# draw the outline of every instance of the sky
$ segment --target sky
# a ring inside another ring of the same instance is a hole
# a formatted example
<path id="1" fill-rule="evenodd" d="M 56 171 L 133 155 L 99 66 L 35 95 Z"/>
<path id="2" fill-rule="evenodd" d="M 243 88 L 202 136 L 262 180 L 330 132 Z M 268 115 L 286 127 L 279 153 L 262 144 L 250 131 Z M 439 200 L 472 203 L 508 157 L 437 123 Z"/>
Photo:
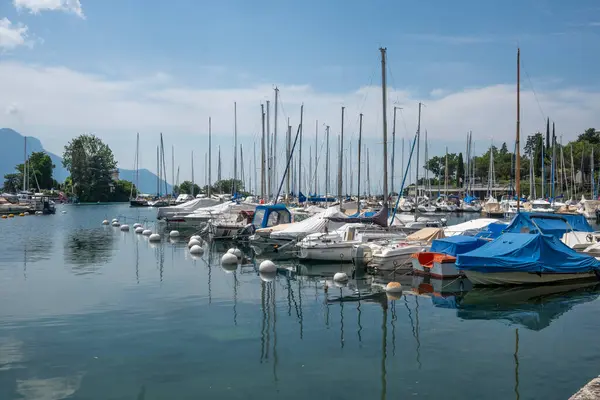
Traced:
<path id="1" fill-rule="evenodd" d="M 180 167 L 180 181 L 191 178 L 191 154 L 193 150 L 195 181 L 203 183 L 206 179 L 204 160 L 208 147 L 208 118 L 212 123 L 212 182 L 216 179 L 218 146 L 222 147 L 222 177 L 233 175 L 234 101 L 237 107 L 238 142 L 243 146 L 246 181 L 253 167 L 253 145 L 260 151 L 261 105 L 270 100 L 270 129 L 274 130 L 274 87 L 279 87 L 278 118 L 278 176 L 283 172 L 283 135 L 289 118 L 294 133 L 300 122 L 300 107 L 303 103 L 303 169 L 309 171 L 309 152 L 319 148 L 319 180 L 322 188 L 325 176 L 323 135 L 326 125 L 330 126 L 331 168 L 337 167 L 336 136 L 341 132 L 341 110 L 344 106 L 345 153 L 356 181 L 359 114 L 363 114 L 363 139 L 370 152 L 371 189 L 381 188 L 383 164 L 383 122 L 380 47 L 387 47 L 387 113 L 389 137 L 393 130 L 393 107 L 397 106 L 395 186 L 401 183 L 401 139 L 412 139 L 417 128 L 418 102 L 423 102 L 421 127 L 429 136 L 429 155 L 464 151 L 467 131 L 473 131 L 475 153 L 484 152 L 491 142 L 514 144 L 516 112 L 516 51 L 521 48 L 521 116 L 523 136 L 545 128 L 546 117 L 556 123 L 557 132 L 566 143 L 588 127 L 599 127 L 600 91 L 600 4 L 594 0 L 563 1 L 559 0 L 415 1 L 306 0 L 302 2 L 228 0 L 224 1 L 174 0 L 169 2 L 137 0 L 0 0 L 0 125 L 40 139 L 47 150 L 60 154 L 70 139 L 82 133 L 95 133 L 111 147 L 121 168 L 133 168 L 136 134 L 140 134 L 140 166 L 156 170 L 156 148 L 162 131 L 167 155 L 167 175 L 171 181 L 171 146 L 175 153 L 175 168 Z M 319 129 L 318 146 L 315 142 L 315 126 Z"/>

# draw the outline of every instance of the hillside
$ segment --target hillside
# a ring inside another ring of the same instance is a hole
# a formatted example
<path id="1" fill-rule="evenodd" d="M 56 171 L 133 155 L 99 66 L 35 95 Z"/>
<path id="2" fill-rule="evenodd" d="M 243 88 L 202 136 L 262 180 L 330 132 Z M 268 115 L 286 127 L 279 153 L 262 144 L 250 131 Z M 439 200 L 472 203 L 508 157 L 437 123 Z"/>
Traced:
<path id="1" fill-rule="evenodd" d="M 0 128 L 0 140 L 2 144 L 0 147 L 0 179 L 6 174 L 15 172 L 14 166 L 23 162 L 24 154 L 24 136 L 12 129 L 8 128 Z M 54 177 L 57 181 L 63 182 L 70 173 L 63 167 L 61 157 L 45 150 L 40 140 L 34 137 L 27 136 L 27 151 L 29 155 L 33 152 L 45 151 L 51 158 L 55 166 L 54 173 Z M 141 192 L 151 194 L 156 192 L 156 186 L 157 176 L 153 173 L 146 169 L 140 169 L 139 174 L 139 188 Z M 134 181 L 135 171 L 126 169 L 119 168 L 120 172 L 120 179 Z M 164 192 L 164 180 L 160 185 Z M 168 185 L 169 192 L 172 185 Z"/>

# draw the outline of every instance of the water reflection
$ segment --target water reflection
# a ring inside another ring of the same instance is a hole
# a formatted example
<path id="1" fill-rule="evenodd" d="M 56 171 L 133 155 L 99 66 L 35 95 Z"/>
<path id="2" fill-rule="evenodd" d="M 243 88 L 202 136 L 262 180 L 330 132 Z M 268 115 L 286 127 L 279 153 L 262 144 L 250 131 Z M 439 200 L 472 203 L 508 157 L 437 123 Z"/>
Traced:
<path id="1" fill-rule="evenodd" d="M 73 273 L 77 275 L 94 273 L 98 272 L 100 266 L 109 262 L 113 256 L 117 234 L 116 236 L 111 229 L 101 229 L 78 229 L 70 233 L 65 240 L 64 253 L 64 258 L 66 262 L 71 268 Z"/>

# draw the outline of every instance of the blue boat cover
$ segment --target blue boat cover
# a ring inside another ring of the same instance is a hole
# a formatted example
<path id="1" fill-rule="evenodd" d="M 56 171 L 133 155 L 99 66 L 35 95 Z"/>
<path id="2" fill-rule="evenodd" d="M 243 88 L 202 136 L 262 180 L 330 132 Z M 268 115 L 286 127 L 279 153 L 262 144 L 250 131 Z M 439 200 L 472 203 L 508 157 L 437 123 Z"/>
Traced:
<path id="1" fill-rule="evenodd" d="M 593 229 L 586 219 L 583 215 L 567 214 L 558 214 L 536 213 L 522 212 L 517 214 L 510 224 L 505 230 L 505 232 L 520 233 L 540 233 L 552 235 L 561 239 L 564 233 L 572 231 L 593 232 Z"/>
<path id="2" fill-rule="evenodd" d="M 474 235 L 476 237 L 488 239 L 495 239 L 499 237 L 508 226 L 508 223 L 499 222 L 495 222 L 490 224 L 483 230 Z"/>
<path id="3" fill-rule="evenodd" d="M 466 253 L 476 249 L 489 242 L 486 240 L 470 236 L 456 235 L 456 236 L 433 240 L 430 252 L 441 253 L 456 257 L 459 254 Z"/>
<path id="4" fill-rule="evenodd" d="M 533 234 L 505 233 L 498 238 L 468 253 L 460 254 L 457 258 L 456 264 L 459 269 L 483 272 L 526 272 L 549 273 L 576 273 L 594 271 L 600 271 L 600 261 L 588 255 L 578 253 L 564 244 L 553 235 Z"/>

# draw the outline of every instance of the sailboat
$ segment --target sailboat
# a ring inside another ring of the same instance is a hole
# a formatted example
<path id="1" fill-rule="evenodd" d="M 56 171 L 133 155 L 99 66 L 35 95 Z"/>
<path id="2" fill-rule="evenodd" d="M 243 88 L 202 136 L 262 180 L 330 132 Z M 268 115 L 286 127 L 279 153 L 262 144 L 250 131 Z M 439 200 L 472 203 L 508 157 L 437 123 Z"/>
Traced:
<path id="1" fill-rule="evenodd" d="M 453 203 L 448 200 L 448 152 L 446 146 L 445 165 L 445 182 L 444 184 L 445 196 L 443 200 L 439 201 L 437 205 L 441 211 L 446 212 L 453 212 L 457 210 L 457 205 Z"/>
<path id="2" fill-rule="evenodd" d="M 134 185 L 131 186 L 130 199 L 130 207 L 148 207 L 149 205 L 147 200 L 139 195 L 139 133 L 137 133 L 136 144 L 136 150 L 134 162 L 135 176 L 135 182 L 136 194 L 135 198 L 133 195 Z"/>
<path id="3" fill-rule="evenodd" d="M 501 208 L 500 204 L 493 194 L 493 188 L 495 181 L 495 172 L 494 159 L 493 142 L 490 148 L 490 161 L 488 175 L 488 187 L 487 198 L 485 203 L 482 209 L 489 218 L 499 217 L 503 217 L 504 213 Z"/>

